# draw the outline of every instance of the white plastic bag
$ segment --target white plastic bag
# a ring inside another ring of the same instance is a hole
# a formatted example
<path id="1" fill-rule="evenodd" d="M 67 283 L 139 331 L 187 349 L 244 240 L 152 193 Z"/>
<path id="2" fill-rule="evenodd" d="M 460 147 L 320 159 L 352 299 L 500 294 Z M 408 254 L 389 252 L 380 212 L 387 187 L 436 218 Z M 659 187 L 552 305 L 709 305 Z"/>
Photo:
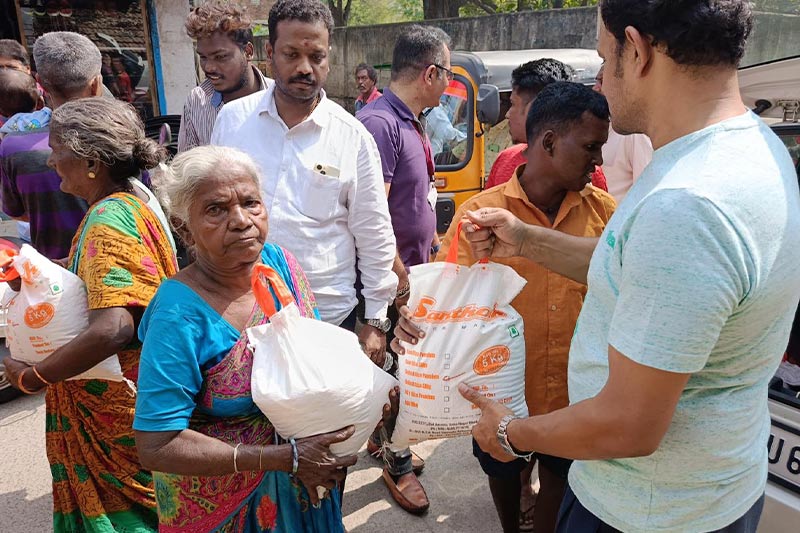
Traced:
<path id="1" fill-rule="evenodd" d="M 413 322 L 427 333 L 416 345 L 400 342 L 406 353 L 398 360 L 398 376 L 400 380 L 400 409 L 390 448 L 398 452 L 412 444 L 426 440 L 468 435 L 480 416 L 480 411 L 458 393 L 458 386 L 462 381 L 487 396 L 508 406 L 518 416 L 528 416 L 525 400 L 525 347 L 522 318 L 510 304 L 527 282 L 508 266 L 493 263 L 481 262 L 469 267 L 457 265 L 458 233 L 453 240 L 446 261 L 413 266 L 410 272 L 411 293 L 408 305 L 413 314 Z"/>
<path id="2" fill-rule="evenodd" d="M 331 445 L 331 451 L 338 456 L 355 454 L 365 443 L 381 418 L 383 406 L 388 402 L 388 392 L 398 383 L 394 378 L 377 367 L 363 352 L 355 334 L 330 324 L 301 316 L 289 290 L 276 272 L 265 265 L 257 265 L 253 275 L 253 288 L 260 305 L 270 319 L 269 323 L 247 329 L 247 334 L 254 353 L 251 381 L 252 400 L 270 420 L 279 434 L 285 438 L 301 438 L 334 431 L 349 425 L 355 425 L 355 434 L 346 441 Z M 262 276 L 268 280 L 283 308 L 276 312 L 271 294 L 264 284 Z"/>
<path id="3" fill-rule="evenodd" d="M 78 276 L 54 263 L 39 253 L 31 246 L 24 244 L 17 255 L 12 258 L 12 266 L 20 275 L 22 281 L 20 292 L 6 290 L 2 304 L 7 310 L 7 322 L 6 343 L 13 358 L 29 364 L 37 364 L 88 328 L 88 305 L 85 284 Z M 113 355 L 87 371 L 70 379 L 99 379 L 122 381 L 123 377 L 117 356 Z"/>

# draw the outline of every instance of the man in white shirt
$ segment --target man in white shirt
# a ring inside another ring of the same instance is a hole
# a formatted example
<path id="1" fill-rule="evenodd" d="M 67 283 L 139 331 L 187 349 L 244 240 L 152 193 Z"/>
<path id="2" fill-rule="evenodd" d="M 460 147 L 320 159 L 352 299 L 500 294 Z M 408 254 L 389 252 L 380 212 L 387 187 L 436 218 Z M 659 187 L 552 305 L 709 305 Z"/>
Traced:
<path id="1" fill-rule="evenodd" d="M 397 277 L 392 271 L 396 248 L 385 192 L 379 154 L 374 140 L 361 123 L 336 103 L 328 99 L 322 89 L 328 74 L 329 39 L 333 21 L 328 8 L 315 0 L 280 0 L 271 9 L 268 22 L 270 39 L 266 49 L 275 81 L 267 90 L 231 102 L 220 111 L 212 135 L 211 144 L 236 147 L 250 154 L 261 167 L 264 201 L 270 216 L 269 240 L 290 250 L 297 258 L 307 275 L 323 320 L 353 330 L 356 318 L 356 265 L 360 274 L 365 302 L 365 326 L 359 331 L 359 339 L 372 361 L 383 361 L 388 328 L 387 309 L 396 294 Z"/>

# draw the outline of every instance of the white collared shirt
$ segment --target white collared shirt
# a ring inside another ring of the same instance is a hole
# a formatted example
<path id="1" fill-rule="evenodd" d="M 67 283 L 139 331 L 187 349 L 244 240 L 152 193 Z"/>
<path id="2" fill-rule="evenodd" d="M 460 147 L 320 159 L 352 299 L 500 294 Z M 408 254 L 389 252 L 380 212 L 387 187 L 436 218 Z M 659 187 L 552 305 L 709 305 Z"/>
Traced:
<path id="1" fill-rule="evenodd" d="M 258 164 L 262 173 L 262 190 L 269 217 L 268 239 L 293 253 L 304 270 L 314 293 L 322 319 L 337 325 L 347 318 L 356 305 L 356 259 L 362 282 L 366 318 L 384 318 L 396 291 L 397 277 L 392 270 L 396 247 L 384 186 L 379 152 L 373 138 L 359 121 L 322 93 L 320 102 L 310 116 L 290 130 L 279 116 L 275 105 L 274 84 L 264 92 L 256 93 L 226 104 L 218 114 L 210 144 L 235 147 L 249 154 Z"/>

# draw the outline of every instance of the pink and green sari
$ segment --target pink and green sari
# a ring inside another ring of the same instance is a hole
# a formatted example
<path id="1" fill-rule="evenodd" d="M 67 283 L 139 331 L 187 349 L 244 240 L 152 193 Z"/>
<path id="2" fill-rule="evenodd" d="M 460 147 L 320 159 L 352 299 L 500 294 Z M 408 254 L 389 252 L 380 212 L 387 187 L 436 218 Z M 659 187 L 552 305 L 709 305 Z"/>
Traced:
<path id="1" fill-rule="evenodd" d="M 211 477 L 186 476 L 153 472 L 159 520 L 159 530 L 165 533 L 218 532 L 275 532 L 288 533 L 343 532 L 339 491 L 335 490 L 324 500 L 319 508 L 312 508 L 306 489 L 286 472 L 249 472 Z M 194 400 L 196 405 L 189 421 L 190 429 L 232 444 L 275 445 L 277 437 L 270 422 L 252 402 L 250 384 L 253 354 L 248 345 L 246 333 L 242 333 L 238 338 L 229 337 L 233 344 L 228 352 L 211 366 L 201 369 L 202 385 Z M 301 311 L 306 316 L 318 316 L 312 293 L 302 272 L 293 257 L 277 246 L 267 245 L 262 256 L 265 263 L 279 272 L 292 292 Z M 187 293 L 192 290 L 175 280 L 165 283 L 156 299 L 165 298 L 181 302 L 183 313 L 214 312 L 210 309 L 202 311 L 202 302 Z M 246 327 L 262 324 L 268 321 L 257 304 Z M 143 321 L 159 319 L 157 305 L 151 317 L 145 317 Z M 145 359 L 148 344 L 145 337 Z M 139 400 L 147 400 L 146 392 Z"/>

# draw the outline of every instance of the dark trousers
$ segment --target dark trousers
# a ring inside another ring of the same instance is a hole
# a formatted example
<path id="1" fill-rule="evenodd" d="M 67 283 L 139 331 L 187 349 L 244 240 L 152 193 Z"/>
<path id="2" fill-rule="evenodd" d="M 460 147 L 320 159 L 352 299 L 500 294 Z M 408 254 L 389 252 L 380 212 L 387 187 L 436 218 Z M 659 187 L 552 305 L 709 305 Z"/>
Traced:
<path id="1" fill-rule="evenodd" d="M 390 474 L 397 477 L 408 473 L 412 471 L 412 457 L 410 449 L 408 448 L 400 452 L 393 452 L 387 449 L 383 455 L 385 464 Z M 354 332 L 362 303 L 360 301 L 360 305 L 340 324 L 341 328 Z M 384 446 L 384 437 L 381 431 L 375 431 L 370 438 L 375 445 Z M 394 306 L 390 306 L 388 313 L 393 324 L 397 322 L 398 316 Z M 387 351 L 389 342 L 393 339 L 393 333 L 391 330 L 387 335 Z"/>
<path id="2" fill-rule="evenodd" d="M 568 485 L 559 514 L 556 533 L 619 533 L 619 531 L 605 523 L 584 507 L 576 497 Z M 710 533 L 755 533 L 760 519 L 764 504 L 764 495 L 763 494 L 752 507 L 739 519 L 728 526 Z"/>

